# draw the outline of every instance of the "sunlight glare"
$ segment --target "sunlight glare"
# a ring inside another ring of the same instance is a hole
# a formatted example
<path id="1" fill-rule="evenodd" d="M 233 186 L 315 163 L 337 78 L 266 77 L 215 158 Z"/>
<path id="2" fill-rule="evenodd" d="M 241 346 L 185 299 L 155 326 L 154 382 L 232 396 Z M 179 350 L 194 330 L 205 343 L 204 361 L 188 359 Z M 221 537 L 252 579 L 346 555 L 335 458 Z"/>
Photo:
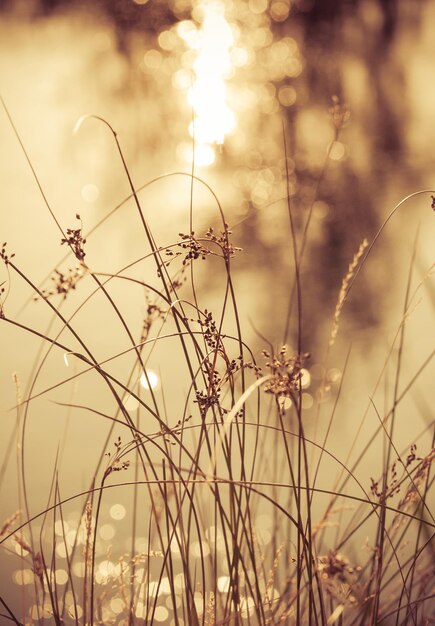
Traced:
<path id="1" fill-rule="evenodd" d="M 157 387 L 159 380 L 157 374 L 151 370 L 147 370 L 145 376 L 145 372 L 143 372 L 140 378 L 140 383 L 141 385 L 145 390 L 154 389 Z"/>
<path id="2" fill-rule="evenodd" d="M 193 110 L 194 119 L 189 127 L 189 133 L 195 140 L 195 160 L 197 165 L 202 166 L 211 165 L 214 161 L 215 147 L 224 144 L 225 136 L 233 131 L 236 125 L 236 118 L 228 103 L 227 80 L 233 76 L 234 66 L 231 55 L 235 40 L 234 30 L 225 17 L 223 3 L 210 1 L 201 6 L 202 22 L 198 30 L 192 20 L 186 20 L 178 25 L 178 34 L 196 54 L 192 67 L 193 73 L 191 85 L 188 91 L 188 100 Z"/>

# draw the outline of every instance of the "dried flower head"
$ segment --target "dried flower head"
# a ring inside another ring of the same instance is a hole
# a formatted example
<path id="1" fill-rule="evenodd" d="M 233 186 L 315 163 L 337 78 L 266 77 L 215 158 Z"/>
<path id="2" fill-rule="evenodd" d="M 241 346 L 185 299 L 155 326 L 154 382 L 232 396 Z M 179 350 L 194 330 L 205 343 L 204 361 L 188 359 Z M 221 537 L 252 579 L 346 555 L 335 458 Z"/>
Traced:
<path id="1" fill-rule="evenodd" d="M 213 314 L 205 308 L 204 313 L 204 317 L 197 320 L 202 329 L 204 339 L 208 347 L 213 350 L 217 347 L 219 340 L 219 333 L 215 322 L 213 318 Z"/>
<path id="2" fill-rule="evenodd" d="M 13 253 L 9 255 L 7 254 L 6 249 L 7 244 L 5 241 L 2 245 L 2 247 L 0 253 L 0 257 L 3 261 L 5 265 L 8 265 L 10 261 L 15 255 L 15 253 Z"/>
<path id="3" fill-rule="evenodd" d="M 357 575 L 361 568 L 351 566 L 347 558 L 334 550 L 330 550 L 327 555 L 318 557 L 318 569 L 321 580 L 328 595 L 344 604 L 357 602 L 354 593 L 357 585 L 358 579 Z"/>
<path id="4" fill-rule="evenodd" d="M 0 529 L 0 537 L 1 537 L 7 533 L 10 528 L 14 523 L 20 516 L 22 511 L 18 510 L 4 521 L 2 526 Z"/>
<path id="5" fill-rule="evenodd" d="M 76 285 L 85 274 L 82 267 L 73 267 L 75 268 L 70 268 L 64 272 L 57 269 L 55 269 L 53 274 L 50 279 L 53 283 L 52 288 L 40 290 L 44 298 L 49 298 L 56 295 L 61 295 L 65 300 L 69 292 L 76 289 Z M 37 296 L 34 300 L 38 300 Z"/>
<path id="6" fill-rule="evenodd" d="M 296 402 L 301 386 L 302 370 L 306 361 L 310 357 L 310 353 L 297 354 L 287 357 L 287 346 L 283 346 L 277 356 L 273 355 L 264 349 L 263 355 L 267 360 L 266 365 L 270 370 L 272 377 L 264 386 L 265 392 L 275 395 L 277 397 L 288 397 L 292 399 Z"/>
<path id="7" fill-rule="evenodd" d="M 419 505 L 422 497 L 420 491 L 426 481 L 430 467 L 435 458 L 435 447 L 423 458 L 415 457 L 415 446 L 413 446 L 407 458 L 407 466 L 409 465 L 408 460 L 411 464 L 415 460 L 420 461 L 413 476 L 413 480 L 402 499 L 399 503 L 398 508 L 401 510 L 406 510 L 410 508 L 414 505 Z"/>
<path id="8" fill-rule="evenodd" d="M 219 232 L 219 234 L 215 234 L 213 228 L 210 227 L 206 232 L 205 236 L 209 241 L 217 244 L 221 248 L 222 252 L 222 256 L 225 260 L 229 260 L 231 257 L 235 256 L 235 253 L 242 251 L 242 248 L 233 245 L 230 239 L 232 232 L 229 228 L 228 224 L 224 222 L 224 230 Z"/>
<path id="9" fill-rule="evenodd" d="M 9 289 L 6 286 L 8 281 L 3 281 L 0 285 L 0 319 L 4 318 L 4 304 L 7 298 Z M 9 270 L 8 266 L 11 260 L 15 255 L 15 253 L 8 255 L 6 249 L 7 244 L 5 241 L 2 245 L 0 253 L 0 257 L 4 264 L 5 264 L 7 273 L 9 278 Z"/>
<path id="10" fill-rule="evenodd" d="M 150 301 L 148 293 L 146 293 L 145 297 L 147 305 L 146 313 L 144 317 L 142 330 L 141 337 L 141 342 L 145 342 L 148 337 L 151 328 L 154 322 L 158 320 L 164 320 L 167 314 L 167 310 L 162 308 L 156 303 Z"/>
<path id="11" fill-rule="evenodd" d="M 112 456 L 112 452 L 105 453 L 108 458 L 108 465 L 105 471 L 104 477 L 106 478 L 109 474 L 113 472 L 117 472 L 128 469 L 130 465 L 130 460 L 123 460 L 127 446 L 123 445 L 120 437 L 119 436 L 115 442 L 114 441 L 115 452 Z"/>
<path id="12" fill-rule="evenodd" d="M 44 572 L 45 570 L 43 558 L 40 552 L 37 552 L 37 553 L 33 555 L 33 571 L 39 580 L 41 584 L 42 588 L 44 588 Z"/>
<path id="13" fill-rule="evenodd" d="M 66 229 L 66 238 L 62 238 L 61 245 L 66 244 L 70 247 L 77 259 L 82 263 L 84 263 L 84 259 L 86 255 L 84 248 L 84 244 L 86 243 L 86 239 L 82 235 L 82 226 L 77 229 Z M 76 213 L 76 219 L 81 220 L 80 215 Z"/>
<path id="14" fill-rule="evenodd" d="M 196 237 L 194 230 L 189 234 L 178 233 L 182 241 L 178 244 L 182 249 L 187 251 L 183 260 L 183 266 L 187 265 L 190 261 L 200 258 L 204 260 L 210 255 L 218 256 L 227 261 L 237 253 L 243 249 L 233 245 L 230 239 L 232 232 L 229 228 L 229 225 L 225 222 L 223 230 L 216 234 L 212 227 L 208 228 L 203 238 Z M 220 252 L 213 251 L 203 244 L 209 242 L 215 244 Z M 170 256 L 178 256 L 171 251 L 165 253 Z"/>
<path id="15" fill-rule="evenodd" d="M 329 344 L 330 348 L 334 343 L 338 332 L 340 317 L 351 283 L 361 259 L 368 245 L 367 239 L 364 239 L 361 244 L 352 261 L 349 265 L 347 273 L 343 279 L 338 298 L 335 310 Z"/>
<path id="16" fill-rule="evenodd" d="M 32 549 L 30 545 L 24 538 L 24 537 L 18 535 L 14 535 L 14 538 L 16 542 L 24 552 L 31 554 L 33 553 Z"/>
<path id="17" fill-rule="evenodd" d="M 195 232 L 193 231 L 189 234 L 178 233 L 182 241 L 178 244 L 182 249 L 186 251 L 182 262 L 183 266 L 187 265 L 190 262 L 199 258 L 205 260 L 210 253 L 210 251 L 206 248 L 200 242 L 195 236 Z"/>

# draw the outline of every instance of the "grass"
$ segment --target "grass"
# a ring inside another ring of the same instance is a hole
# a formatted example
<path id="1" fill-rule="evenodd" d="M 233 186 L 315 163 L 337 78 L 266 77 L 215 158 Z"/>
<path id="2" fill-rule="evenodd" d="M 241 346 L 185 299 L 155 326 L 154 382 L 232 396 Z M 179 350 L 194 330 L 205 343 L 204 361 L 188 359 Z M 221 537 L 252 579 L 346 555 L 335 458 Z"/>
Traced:
<path id="1" fill-rule="evenodd" d="M 68 229 L 61 225 L 47 199 L 29 158 L 28 162 L 58 233 L 65 256 L 38 286 L 5 244 L 0 252 L 6 276 L 1 285 L 0 313 L 2 329 L 14 328 L 22 341 L 37 346 L 31 374 L 23 393 L 17 376 L 16 424 L 8 450 L 15 450 L 19 510 L 9 512 L 0 530 L 0 541 L 9 570 L 14 559 L 13 585 L 3 576 L 0 613 L 3 624 L 141 625 L 170 623 L 176 625 L 260 624 L 373 626 L 382 625 L 420 626 L 434 622 L 434 533 L 433 498 L 434 420 L 429 417 L 424 431 L 399 448 L 398 413 L 432 363 L 433 351 L 421 359 L 421 366 L 404 382 L 407 323 L 422 285 L 415 285 L 415 242 L 398 326 L 365 409 L 354 405 L 354 436 L 337 452 L 332 440 L 350 360 L 348 352 L 340 378 L 327 374 L 336 363 L 334 349 L 347 301 L 390 219 L 406 204 L 425 194 L 429 198 L 431 191 L 415 192 L 395 206 L 371 241 L 364 240 L 343 276 L 312 408 L 307 409 L 305 388 L 314 376 L 313 358 L 304 350 L 302 329 L 310 308 L 305 307 L 301 268 L 310 231 L 311 211 L 303 227 L 297 230 L 289 193 L 287 205 L 294 268 L 288 308 L 279 321 L 286 327 L 284 341 L 275 344 L 258 334 L 265 350 L 253 350 L 246 344 L 233 267 L 242 252 L 235 244 L 217 195 L 193 171 L 164 176 L 186 176 L 191 182 L 189 232 L 174 235 L 173 243 L 159 246 L 149 225 L 139 192 L 133 182 L 117 136 L 107 121 L 97 118 L 111 133 L 132 193 L 85 235 L 80 215 Z M 87 260 L 94 235 L 110 224 L 110 216 L 124 209 L 132 201 L 144 242 L 143 255 L 114 273 L 94 268 Z M 45 405 L 53 398 L 66 423 L 53 464 L 43 472 L 49 480 L 45 506 L 35 509 L 29 464 L 32 425 Z M 194 230 L 193 189 L 204 185 L 214 199 L 220 223 L 199 236 Z M 8 312 L 12 280 L 24 281 L 30 295 L 21 313 L 33 306 L 47 312 L 45 329 Z M 82 451 L 92 451 L 92 471 L 85 471 L 82 490 L 61 476 L 66 463 L 79 471 Z M 204 273 L 223 287 L 219 308 L 207 306 L 197 277 Z M 334 100 L 333 119 L 336 138 L 346 115 Z M 111 344 L 102 352 L 95 325 L 103 326 Z M 80 438 L 71 463 L 67 449 L 77 428 Z M 4 460 L 0 477 L 3 482 L 13 458 L 12 451 Z M 94 321 L 85 323 L 87 310 L 94 310 Z M 57 364 L 55 374 L 45 375 L 53 361 Z M 383 390 L 383 407 L 375 397 Z M 105 427 L 94 435 L 97 422 Z"/>

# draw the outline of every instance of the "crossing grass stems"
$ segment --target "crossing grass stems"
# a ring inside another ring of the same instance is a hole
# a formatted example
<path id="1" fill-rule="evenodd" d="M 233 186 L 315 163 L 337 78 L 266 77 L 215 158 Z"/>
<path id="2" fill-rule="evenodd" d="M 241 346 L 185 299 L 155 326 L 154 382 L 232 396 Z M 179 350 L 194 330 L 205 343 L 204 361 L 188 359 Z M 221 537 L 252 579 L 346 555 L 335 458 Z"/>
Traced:
<path id="1" fill-rule="evenodd" d="M 300 232 L 296 228 L 290 194 L 287 199 L 294 268 L 283 343 L 277 345 L 265 338 L 263 353 L 254 353 L 244 340 L 243 322 L 239 313 L 233 268 L 241 249 L 237 247 L 216 193 L 193 172 L 168 174 L 135 188 L 117 134 L 107 121 L 96 117 L 112 135 L 131 193 L 85 235 L 80 214 L 64 229 L 48 201 L 9 112 L 3 104 L 46 206 L 59 230 L 59 241 L 66 253 L 44 284 L 36 285 L 4 242 L 0 253 L 6 276 L 1 284 L 0 309 L 2 332 L 9 326 L 19 329 L 23 343 L 29 335 L 40 339 L 31 377 L 23 392 L 17 376 L 16 427 L 9 449 L 16 448 L 19 510 L 10 512 L 0 528 L 0 547 L 17 558 L 15 580 L 22 589 L 18 599 L 3 582 L 0 601 L 1 623 L 75 626 L 160 624 L 189 625 L 384 625 L 419 626 L 434 623 L 433 540 L 435 521 L 431 507 L 434 422 L 428 423 L 421 452 L 413 440 L 404 451 L 395 446 L 395 425 L 401 404 L 432 361 L 433 351 L 408 383 L 401 384 L 406 321 L 413 304 L 413 257 L 411 261 L 401 322 L 380 371 L 373 395 L 385 379 L 387 366 L 394 368 L 394 390 L 382 409 L 372 400 L 353 419 L 361 427 L 368 412 L 376 416 L 377 426 L 361 449 L 357 446 L 359 430 L 344 460 L 330 449 L 330 434 L 347 372 L 347 357 L 341 382 L 332 389 L 326 373 L 336 357 L 333 350 L 346 304 L 387 224 L 403 206 L 431 190 L 415 192 L 395 205 L 371 241 L 364 239 L 344 275 L 325 348 L 323 375 L 316 392 L 315 422 L 324 425 L 312 434 L 303 402 L 303 378 L 310 369 L 310 358 L 302 344 L 302 329 L 309 310 L 303 303 L 304 286 L 300 269 L 309 235 L 312 208 Z M 95 451 L 94 467 L 86 489 L 72 493 L 60 480 L 61 451 L 56 458 L 45 505 L 38 512 L 30 507 L 26 469 L 27 427 L 36 401 L 64 388 L 65 398 L 58 408 L 107 423 L 108 429 Z M 193 190 L 189 202 L 189 233 L 174 234 L 173 244 L 161 247 L 155 239 L 140 198 L 143 190 L 180 175 L 205 188 L 213 199 L 220 224 L 199 235 L 193 229 Z M 109 224 L 112 216 L 125 208 L 132 201 L 147 248 L 143 256 L 112 274 L 95 270 L 86 260 L 95 233 Z M 167 340 L 175 341 L 187 391 L 175 420 L 165 409 L 171 386 L 154 389 L 148 367 L 154 351 Z M 121 333 L 127 342 L 125 349 L 101 361 L 93 345 L 92 335 L 77 331 L 76 318 L 98 295 L 111 315 L 112 332 Z M 99 548 L 107 510 L 105 501 L 124 492 L 128 500 L 130 549 Z M 29 289 L 28 308 L 35 299 L 51 317 L 45 330 L 20 322 L 20 315 L 9 314 L 8 299 L 12 278 L 23 281 Z M 201 307 L 194 267 L 203 261 L 225 277 L 220 310 Z M 68 400 L 67 387 L 90 375 L 99 378 L 113 409 L 107 413 L 92 403 Z M 52 353 L 62 354 L 66 365 L 76 362 L 76 372 L 40 390 L 39 380 Z M 132 328 L 111 286 L 121 282 L 131 293 L 130 306 L 146 304 L 141 327 Z M 361 479 L 360 467 L 379 440 L 384 447 L 381 475 Z M 335 139 L 348 115 L 336 98 L 331 112 Z M 131 370 L 122 378 L 110 366 L 125 355 L 131 355 Z M 70 507 L 82 511 L 74 523 L 65 519 Z M 147 282 L 129 270 L 146 267 Z M 322 469 L 326 461 L 331 482 L 326 484 Z M 3 462 L 0 478 L 3 483 L 9 458 Z M 62 580 L 57 573 L 62 558 Z"/>

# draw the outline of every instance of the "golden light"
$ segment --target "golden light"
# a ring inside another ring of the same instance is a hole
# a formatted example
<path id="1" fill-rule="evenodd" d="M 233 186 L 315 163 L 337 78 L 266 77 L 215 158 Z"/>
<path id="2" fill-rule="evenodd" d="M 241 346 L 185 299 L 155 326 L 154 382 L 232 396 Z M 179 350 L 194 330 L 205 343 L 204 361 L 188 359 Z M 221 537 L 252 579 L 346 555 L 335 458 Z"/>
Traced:
<path id="1" fill-rule="evenodd" d="M 289 14 L 290 10 L 290 4 L 279 0 L 276 2 L 272 2 L 270 9 L 271 15 L 273 20 L 278 22 L 282 22 L 286 20 Z"/>
<path id="2" fill-rule="evenodd" d="M 345 158 L 346 154 L 346 148 L 344 144 L 342 142 L 338 141 L 334 141 L 330 147 L 329 148 L 329 158 L 335 161 L 339 161 Z"/>
<path id="3" fill-rule="evenodd" d="M 123 404 L 124 402 L 124 407 L 129 411 L 135 411 L 138 409 L 139 405 L 139 401 L 133 396 L 129 394 L 127 394 L 124 399 Z"/>
<path id="4" fill-rule="evenodd" d="M 305 389 L 309 387 L 311 382 L 311 377 L 310 373 L 306 368 L 302 368 L 300 372 L 301 374 L 301 380 L 300 380 L 302 389 Z"/>
<path id="5" fill-rule="evenodd" d="M 297 94 L 295 89 L 291 86 L 286 85 L 280 88 L 278 93 L 278 97 L 279 101 L 283 106 L 288 107 L 292 106 L 296 102 Z"/>
<path id="6" fill-rule="evenodd" d="M 118 521 L 123 519 L 124 518 L 126 514 L 126 510 L 124 506 L 118 503 L 113 505 L 112 505 L 110 509 L 110 514 L 111 518 Z"/>
<path id="7" fill-rule="evenodd" d="M 116 597 L 111 599 L 110 604 L 111 611 L 117 615 L 123 612 L 123 611 L 125 607 L 125 602 L 122 598 Z"/>
<path id="8" fill-rule="evenodd" d="M 90 183 L 85 185 L 84 185 L 81 191 L 81 195 L 84 201 L 88 203 L 94 203 L 98 200 L 99 194 L 99 188 L 94 184 Z"/>
<path id="9" fill-rule="evenodd" d="M 217 586 L 218 590 L 222 593 L 226 593 L 229 591 L 230 587 L 231 579 L 227 576 L 220 576 L 217 580 Z"/>
<path id="10" fill-rule="evenodd" d="M 218 2 L 208 2 L 201 6 L 201 13 L 201 23 L 199 29 L 192 20 L 186 20 L 180 23 L 177 28 L 178 34 L 195 54 L 191 67 L 192 71 L 188 93 L 188 100 L 193 112 L 193 119 L 189 126 L 189 132 L 195 143 L 195 163 L 200 166 L 209 166 L 215 161 L 215 147 L 223 144 L 226 136 L 236 127 L 235 115 L 228 103 L 227 81 L 232 77 L 234 70 L 232 51 L 235 41 L 235 32 L 225 17 L 224 3 Z M 176 76 L 181 87 L 186 85 L 186 74 Z"/>
<path id="11" fill-rule="evenodd" d="M 145 390 L 154 389 L 157 387 L 159 380 L 157 374 L 151 370 L 147 370 L 145 375 L 145 372 L 142 373 L 140 379 L 140 383 L 141 385 Z"/>
<path id="12" fill-rule="evenodd" d="M 115 535 L 115 530 L 112 524 L 103 524 L 99 529 L 99 535 L 102 539 L 107 541 L 112 539 Z"/>

